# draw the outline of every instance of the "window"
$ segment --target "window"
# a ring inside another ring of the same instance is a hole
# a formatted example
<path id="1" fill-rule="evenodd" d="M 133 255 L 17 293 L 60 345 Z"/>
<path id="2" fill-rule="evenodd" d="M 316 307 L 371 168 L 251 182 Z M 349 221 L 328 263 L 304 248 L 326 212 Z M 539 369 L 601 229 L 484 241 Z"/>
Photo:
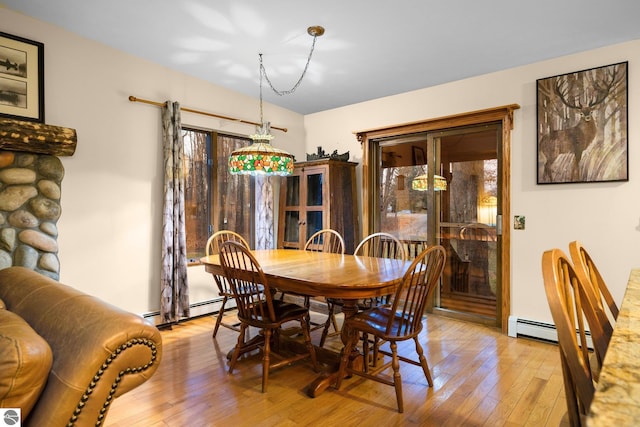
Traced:
<path id="1" fill-rule="evenodd" d="M 231 135 L 226 135 L 211 131 L 183 128 L 185 175 L 185 214 L 187 257 L 191 263 L 205 255 L 205 246 L 209 236 L 215 231 L 224 230 L 231 230 L 240 234 L 253 246 L 251 239 L 253 226 L 252 218 L 254 195 L 253 181 L 237 175 L 231 175 L 228 171 L 227 160 L 233 150 L 251 143 L 250 139 Z"/>

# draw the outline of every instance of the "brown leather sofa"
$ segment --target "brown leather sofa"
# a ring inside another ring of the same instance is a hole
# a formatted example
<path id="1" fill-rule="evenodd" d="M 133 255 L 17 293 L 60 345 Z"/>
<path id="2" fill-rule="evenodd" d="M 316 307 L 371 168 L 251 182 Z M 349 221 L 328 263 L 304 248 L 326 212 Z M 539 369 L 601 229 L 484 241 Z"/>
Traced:
<path id="1" fill-rule="evenodd" d="M 102 425 L 113 400 L 146 381 L 157 370 L 162 354 L 161 336 L 158 330 L 141 318 L 24 267 L 10 267 L 0 271 L 0 408 L 21 408 L 23 426 L 78 427 Z"/>

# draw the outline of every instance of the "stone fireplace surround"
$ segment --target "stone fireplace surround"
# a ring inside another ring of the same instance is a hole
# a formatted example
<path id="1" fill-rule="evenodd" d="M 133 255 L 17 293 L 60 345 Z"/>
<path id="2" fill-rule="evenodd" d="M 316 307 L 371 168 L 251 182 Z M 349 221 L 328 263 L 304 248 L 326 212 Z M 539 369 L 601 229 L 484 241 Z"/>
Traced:
<path id="1" fill-rule="evenodd" d="M 77 143 L 76 131 L 72 129 L 32 122 L 0 118 L 0 269 L 14 265 L 27 267 L 58 281 L 60 269 L 57 239 L 58 233 L 57 222 L 61 215 L 61 186 L 64 175 L 64 168 L 58 156 L 73 156 Z"/>

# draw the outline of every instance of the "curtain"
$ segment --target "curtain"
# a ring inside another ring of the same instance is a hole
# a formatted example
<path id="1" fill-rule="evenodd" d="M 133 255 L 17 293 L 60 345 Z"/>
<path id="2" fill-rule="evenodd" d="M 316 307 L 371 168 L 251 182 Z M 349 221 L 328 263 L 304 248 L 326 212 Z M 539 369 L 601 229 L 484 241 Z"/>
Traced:
<path id="1" fill-rule="evenodd" d="M 260 175 L 255 177 L 255 185 L 256 189 L 255 196 L 255 209 L 256 213 L 255 232 L 255 249 L 271 249 L 275 248 L 274 233 L 274 206 L 273 202 L 274 198 L 272 182 L 271 177 Z"/>
<path id="2" fill-rule="evenodd" d="M 164 188 L 162 243 L 161 300 L 160 312 L 162 323 L 176 323 L 180 318 L 189 316 L 189 298 L 187 273 L 184 185 L 185 179 L 183 157 L 183 139 L 181 134 L 180 103 L 167 101 L 162 110 L 164 173 Z"/>

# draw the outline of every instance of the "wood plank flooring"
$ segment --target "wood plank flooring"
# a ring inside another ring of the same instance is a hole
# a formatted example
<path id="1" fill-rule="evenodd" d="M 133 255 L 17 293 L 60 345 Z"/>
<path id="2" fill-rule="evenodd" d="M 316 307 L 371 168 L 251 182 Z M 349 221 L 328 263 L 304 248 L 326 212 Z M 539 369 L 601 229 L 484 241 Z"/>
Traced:
<path id="1" fill-rule="evenodd" d="M 164 353 L 159 369 L 149 381 L 114 401 L 105 424 L 109 427 L 290 426 L 454 426 L 559 426 L 566 411 L 562 377 L 557 346 L 522 338 L 509 338 L 494 328 L 432 315 L 427 318 L 421 339 L 434 381 L 434 388 L 429 388 L 420 368 L 401 362 L 405 413 L 397 413 L 393 387 L 355 377 L 344 381 L 340 391 L 330 388 L 315 399 L 306 396 L 303 388 L 317 376 L 307 361 L 273 371 L 270 375 L 268 393 L 261 394 L 261 367 L 259 354 L 240 360 L 233 374 L 228 374 L 226 354 L 235 344 L 238 333 L 221 327 L 215 340 L 211 337 L 214 320 L 212 315 L 188 321 L 162 332 Z M 414 351 L 411 340 L 399 348 L 406 353 Z M 319 341 L 319 331 L 314 331 L 314 344 Z M 337 336 L 332 345 L 340 346 Z"/>

